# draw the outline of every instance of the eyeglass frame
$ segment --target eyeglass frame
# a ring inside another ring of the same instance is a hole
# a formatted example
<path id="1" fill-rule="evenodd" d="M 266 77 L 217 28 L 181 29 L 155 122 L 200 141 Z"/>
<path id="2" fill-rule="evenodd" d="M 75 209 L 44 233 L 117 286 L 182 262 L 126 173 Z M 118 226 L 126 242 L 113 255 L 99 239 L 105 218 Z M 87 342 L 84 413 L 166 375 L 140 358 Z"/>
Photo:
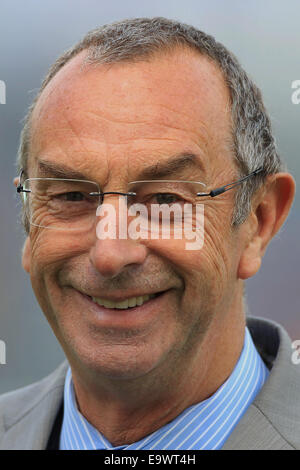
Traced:
<path id="1" fill-rule="evenodd" d="M 259 168 L 255 170 L 249 174 L 238 180 L 236 180 L 223 186 L 216 188 L 212 190 L 208 193 L 200 192 L 195 195 L 198 197 L 205 197 L 203 196 L 215 197 L 223 193 L 232 189 L 251 177 L 263 171 L 263 167 L 259 167 Z M 89 193 L 89 195 L 96 196 L 101 196 L 101 205 L 105 195 L 109 194 L 113 194 L 127 196 L 134 196 L 137 194 L 133 192 L 125 192 L 127 193 L 116 191 L 111 191 L 107 192 L 95 192 Z M 21 183 L 21 178 L 25 170 L 21 169 L 19 176 L 19 183 L 16 189 L 17 193 L 26 192 L 31 192 L 31 190 L 24 189 Z M 142 181 L 134 181 L 129 183 L 144 183 L 151 182 L 156 180 L 146 180 Z M 173 181 L 171 180 L 157 180 L 162 182 Z M 188 181 L 192 183 L 198 183 L 195 181 Z M 95 182 L 89 181 L 95 183 L 99 188 L 99 185 Z M 75 180 L 78 181 L 86 181 L 84 180 Z M 44 178 L 38 178 L 43 180 Z M 31 179 L 30 177 L 26 179 Z M 45 178 L 46 180 L 50 178 Z M 60 178 L 63 180 L 65 178 Z"/>

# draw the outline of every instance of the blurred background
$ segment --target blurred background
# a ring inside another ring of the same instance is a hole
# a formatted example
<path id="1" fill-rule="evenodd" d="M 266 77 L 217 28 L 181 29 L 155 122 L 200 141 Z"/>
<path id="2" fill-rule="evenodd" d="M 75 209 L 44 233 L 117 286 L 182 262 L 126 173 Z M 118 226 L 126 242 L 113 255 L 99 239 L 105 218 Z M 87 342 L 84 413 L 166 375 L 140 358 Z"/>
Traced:
<path id="1" fill-rule="evenodd" d="M 300 182 L 300 105 L 292 104 L 292 82 L 300 79 L 300 4 L 299 0 L 249 0 L 245 2 L 238 0 L 125 0 L 43 0 L 0 0 L 0 79 L 6 83 L 6 104 L 0 99 L 0 228 L 0 339 L 6 343 L 6 365 L 0 365 L 0 393 L 29 384 L 51 372 L 63 359 L 63 353 L 41 311 L 31 289 L 30 280 L 21 268 L 21 251 L 24 238 L 23 230 L 18 220 L 19 206 L 12 181 L 15 174 L 15 161 L 22 119 L 38 88 L 45 73 L 57 56 L 76 42 L 89 30 L 100 25 L 125 18 L 163 16 L 189 23 L 212 35 L 235 53 L 246 70 L 262 90 L 267 108 L 270 112 L 279 149 L 296 181 Z M 282 324 L 293 339 L 300 339 L 300 251 L 298 242 L 300 233 L 300 195 L 299 191 L 285 226 L 268 247 L 261 270 L 255 277 L 247 282 L 247 296 L 251 314 L 272 319 Z"/>

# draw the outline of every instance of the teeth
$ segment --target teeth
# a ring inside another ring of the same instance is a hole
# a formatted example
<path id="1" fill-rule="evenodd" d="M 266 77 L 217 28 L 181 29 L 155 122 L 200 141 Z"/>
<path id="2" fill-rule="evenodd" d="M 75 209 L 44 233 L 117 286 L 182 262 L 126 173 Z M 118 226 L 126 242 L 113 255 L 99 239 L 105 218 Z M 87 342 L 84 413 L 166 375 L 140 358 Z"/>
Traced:
<path id="1" fill-rule="evenodd" d="M 128 307 L 135 307 L 136 305 L 136 299 L 138 298 L 134 297 L 129 299 L 128 300 Z"/>
<path id="2" fill-rule="evenodd" d="M 126 309 L 130 307 L 134 307 L 139 306 L 146 302 L 150 299 L 156 296 L 156 294 L 149 294 L 151 295 L 147 295 L 130 298 L 120 302 L 115 302 L 95 297 L 92 297 L 92 300 L 96 303 L 107 308 Z"/>

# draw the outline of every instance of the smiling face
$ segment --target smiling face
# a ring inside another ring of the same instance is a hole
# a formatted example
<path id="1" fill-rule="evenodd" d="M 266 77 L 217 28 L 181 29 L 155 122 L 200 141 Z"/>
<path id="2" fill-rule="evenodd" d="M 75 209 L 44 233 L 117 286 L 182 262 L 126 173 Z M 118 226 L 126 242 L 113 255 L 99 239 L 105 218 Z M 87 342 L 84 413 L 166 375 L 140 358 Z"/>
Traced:
<path id="1" fill-rule="evenodd" d="M 33 288 L 39 303 L 71 363 L 110 377 L 139 377 L 166 364 L 183 364 L 191 357 L 200 354 L 202 345 L 215 335 L 222 335 L 222 329 L 241 307 L 241 281 L 237 279 L 237 268 L 242 248 L 238 230 L 232 232 L 230 224 L 234 203 L 234 190 L 205 202 L 205 235 L 203 248 L 198 251 L 187 251 L 182 240 L 99 240 L 93 231 L 80 235 L 30 226 L 30 239 L 25 246 L 23 264 L 30 273 Z M 178 155 L 188 154 L 196 157 L 194 162 L 174 170 L 167 179 L 184 179 L 205 182 L 211 189 L 232 181 L 237 177 L 230 148 L 231 140 L 230 97 L 220 71 L 211 61 L 189 50 L 178 50 L 171 54 L 157 56 L 150 61 L 104 65 L 81 68 L 84 51 L 66 64 L 50 82 L 39 99 L 33 115 L 33 129 L 28 177 L 55 175 L 41 170 L 41 161 L 63 166 L 99 184 L 103 191 L 128 191 L 128 182 L 139 180 L 149 167 L 164 163 Z M 115 302 L 158 293 L 143 304 L 127 310 L 101 306 L 96 303 Z M 116 205 L 116 198 L 111 197 L 108 202 Z"/>

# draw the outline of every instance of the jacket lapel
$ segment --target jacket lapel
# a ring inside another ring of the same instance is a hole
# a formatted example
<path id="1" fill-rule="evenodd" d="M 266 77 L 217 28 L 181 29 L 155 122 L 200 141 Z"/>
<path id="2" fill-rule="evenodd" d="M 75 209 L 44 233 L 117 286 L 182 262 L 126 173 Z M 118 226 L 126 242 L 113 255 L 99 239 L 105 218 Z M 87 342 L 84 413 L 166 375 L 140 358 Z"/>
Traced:
<path id="1" fill-rule="evenodd" d="M 252 403 L 244 416 L 237 425 L 223 446 L 222 450 L 291 450 L 293 449 L 268 420 L 260 410 Z"/>

